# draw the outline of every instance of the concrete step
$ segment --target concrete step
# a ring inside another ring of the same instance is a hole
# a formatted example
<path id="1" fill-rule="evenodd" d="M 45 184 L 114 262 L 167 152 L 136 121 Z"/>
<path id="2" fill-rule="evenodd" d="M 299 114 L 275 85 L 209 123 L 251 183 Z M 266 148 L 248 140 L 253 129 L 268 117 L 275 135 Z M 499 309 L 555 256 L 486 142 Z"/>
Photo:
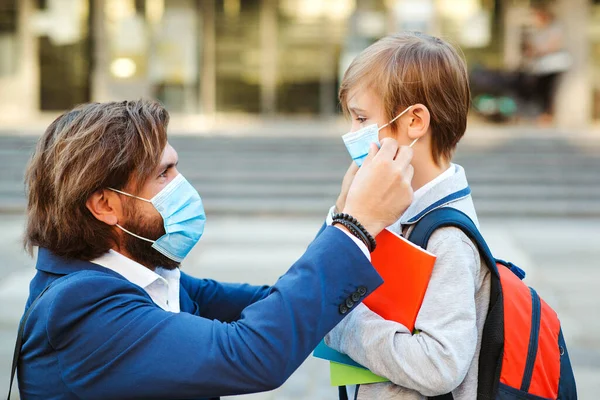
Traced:
<path id="1" fill-rule="evenodd" d="M 542 203 L 538 201 L 525 201 L 518 199 L 507 201 L 498 201 L 490 199 L 480 199 L 474 198 L 475 204 L 479 216 L 484 217 L 554 217 L 558 216 L 579 218 L 588 217 L 600 217 L 600 204 L 595 201 L 579 201 L 551 200 Z M 326 199 L 309 198 L 292 201 L 283 201 L 271 198 L 267 199 L 249 198 L 239 199 L 210 197 L 203 200 L 208 214 L 251 215 L 318 215 L 324 218 L 333 201 Z"/>
<path id="2" fill-rule="evenodd" d="M 254 214 L 323 214 L 337 196 L 341 179 L 350 161 L 339 138 L 290 138 L 172 137 L 171 142 L 178 151 L 180 158 L 180 170 L 201 193 L 210 213 Z M 483 140 L 459 146 L 455 161 L 465 167 L 478 210 L 482 215 L 505 216 L 600 216 L 600 141 L 579 142 L 575 144 L 559 139 L 524 139 L 519 141 L 496 144 L 487 143 Z M 34 147 L 36 138 L 0 137 L 0 157 L 7 167 L 0 169 L 0 211 L 22 212 L 25 205 L 23 180 L 24 168 Z"/>
<path id="3" fill-rule="evenodd" d="M 191 179 L 192 183 L 203 196 L 212 197 L 219 196 L 242 197 L 258 197 L 299 198 L 324 196 L 325 197 L 337 196 L 340 188 L 339 178 L 323 181 L 312 180 L 304 181 L 297 181 L 287 180 L 283 182 L 259 180 L 237 180 L 217 179 L 209 181 L 198 179 Z M 478 198 L 516 198 L 529 199 L 552 198 L 581 199 L 596 200 L 600 199 L 600 186 L 596 185 L 576 184 L 572 182 L 558 181 L 551 183 L 529 182 L 521 183 L 510 181 L 506 183 L 496 182 L 487 179 L 483 181 L 470 179 L 471 185 L 474 195 Z M 25 193 L 24 187 L 0 182 L 0 198 L 23 197 Z"/>
<path id="4" fill-rule="evenodd" d="M 256 215 L 269 215 L 324 216 L 328 210 L 333 204 L 335 197 L 331 196 L 296 198 L 278 198 L 274 196 L 265 196 L 257 197 L 237 195 L 229 196 L 213 195 L 209 196 L 203 195 L 203 199 L 207 213 L 211 215 L 237 215 L 241 216 Z M 600 217 L 600 202 L 593 200 L 551 198 L 543 199 L 528 199 L 512 198 L 506 199 L 482 198 L 474 194 L 474 200 L 479 216 L 486 217 L 570 217 L 584 218 Z M 23 213 L 26 206 L 25 198 L 12 197 L 0 200 L 0 213 Z"/>

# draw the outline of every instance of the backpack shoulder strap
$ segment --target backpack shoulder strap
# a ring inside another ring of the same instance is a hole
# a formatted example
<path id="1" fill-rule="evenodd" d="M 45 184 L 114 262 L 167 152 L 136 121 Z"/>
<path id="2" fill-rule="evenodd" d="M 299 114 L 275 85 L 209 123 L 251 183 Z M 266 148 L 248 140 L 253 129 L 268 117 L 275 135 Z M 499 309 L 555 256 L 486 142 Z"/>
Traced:
<path id="1" fill-rule="evenodd" d="M 496 262 L 489 247 L 474 223 L 466 214 L 456 209 L 448 207 L 442 207 L 434 210 L 428 213 L 419 220 L 416 224 L 408 239 L 413 243 L 425 249 L 431 236 L 437 229 L 445 227 L 456 227 L 465 233 L 477 246 L 481 256 L 492 273 L 499 278 Z"/>
<path id="2" fill-rule="evenodd" d="M 487 315 L 483 333 L 478 372 L 478 399 L 495 398 L 501 369 L 502 354 L 504 343 L 503 300 L 498 269 L 496 262 L 487 244 L 474 223 L 467 215 L 460 211 L 449 207 L 444 207 L 432 211 L 420 219 L 409 236 L 409 240 L 422 248 L 426 248 L 429 240 L 435 230 L 444 227 L 456 227 L 464 233 L 477 245 L 480 255 L 492 273 L 490 292 L 490 308 Z M 452 400 L 452 393 L 438 397 L 443 400 Z"/>

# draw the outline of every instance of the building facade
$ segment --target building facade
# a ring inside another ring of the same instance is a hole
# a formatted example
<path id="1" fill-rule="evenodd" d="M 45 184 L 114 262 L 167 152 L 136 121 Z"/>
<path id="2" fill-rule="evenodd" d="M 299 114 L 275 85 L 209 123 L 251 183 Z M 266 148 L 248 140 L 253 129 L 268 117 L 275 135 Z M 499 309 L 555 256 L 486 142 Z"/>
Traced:
<path id="1" fill-rule="evenodd" d="M 34 118 L 42 113 L 63 110 L 83 102 L 152 97 L 161 100 L 171 112 L 191 115 L 244 114 L 264 116 L 302 115 L 328 117 L 339 113 L 336 95 L 341 75 L 354 56 L 381 36 L 402 30 L 420 30 L 444 37 L 462 48 L 470 66 L 484 65 L 488 68 L 514 69 L 518 66 L 521 32 L 525 24 L 529 1 L 525 0 L 0 0 L 0 120 Z M 557 101 L 558 122 L 564 125 L 585 125 L 600 118 L 600 60 L 600 21 L 600 0 L 557 0 L 558 14 L 566 28 L 568 46 L 575 62 L 563 79 Z"/>

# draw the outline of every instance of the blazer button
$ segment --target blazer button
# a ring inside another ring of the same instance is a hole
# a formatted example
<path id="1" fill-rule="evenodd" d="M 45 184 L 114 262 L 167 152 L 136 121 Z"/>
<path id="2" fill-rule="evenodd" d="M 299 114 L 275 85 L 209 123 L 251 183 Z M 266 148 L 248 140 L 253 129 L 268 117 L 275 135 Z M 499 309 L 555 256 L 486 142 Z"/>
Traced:
<path id="1" fill-rule="evenodd" d="M 358 292 L 353 292 L 355 293 L 352 293 L 351 297 L 352 301 L 357 302 L 360 300 L 361 296 Z"/>
<path id="2" fill-rule="evenodd" d="M 363 286 L 359 286 L 357 290 L 358 292 L 361 296 L 365 296 L 367 292 L 367 288 Z"/>
<path id="3" fill-rule="evenodd" d="M 355 304 L 352 300 L 351 298 L 347 298 L 345 302 L 345 304 L 348 308 L 352 308 Z"/>
<path id="4" fill-rule="evenodd" d="M 341 304 L 339 307 L 339 311 L 341 314 L 345 314 L 348 313 L 349 309 L 345 304 Z"/>

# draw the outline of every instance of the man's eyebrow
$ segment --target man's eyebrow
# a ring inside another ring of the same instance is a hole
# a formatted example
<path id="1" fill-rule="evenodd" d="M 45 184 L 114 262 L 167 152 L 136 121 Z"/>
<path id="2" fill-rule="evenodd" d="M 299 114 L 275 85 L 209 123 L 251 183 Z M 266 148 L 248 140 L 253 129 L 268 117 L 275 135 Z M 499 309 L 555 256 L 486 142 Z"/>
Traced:
<path id="1" fill-rule="evenodd" d="M 179 162 L 179 160 L 176 160 L 178 161 L 166 163 L 160 164 L 157 170 L 161 172 L 166 170 L 177 166 Z"/>

